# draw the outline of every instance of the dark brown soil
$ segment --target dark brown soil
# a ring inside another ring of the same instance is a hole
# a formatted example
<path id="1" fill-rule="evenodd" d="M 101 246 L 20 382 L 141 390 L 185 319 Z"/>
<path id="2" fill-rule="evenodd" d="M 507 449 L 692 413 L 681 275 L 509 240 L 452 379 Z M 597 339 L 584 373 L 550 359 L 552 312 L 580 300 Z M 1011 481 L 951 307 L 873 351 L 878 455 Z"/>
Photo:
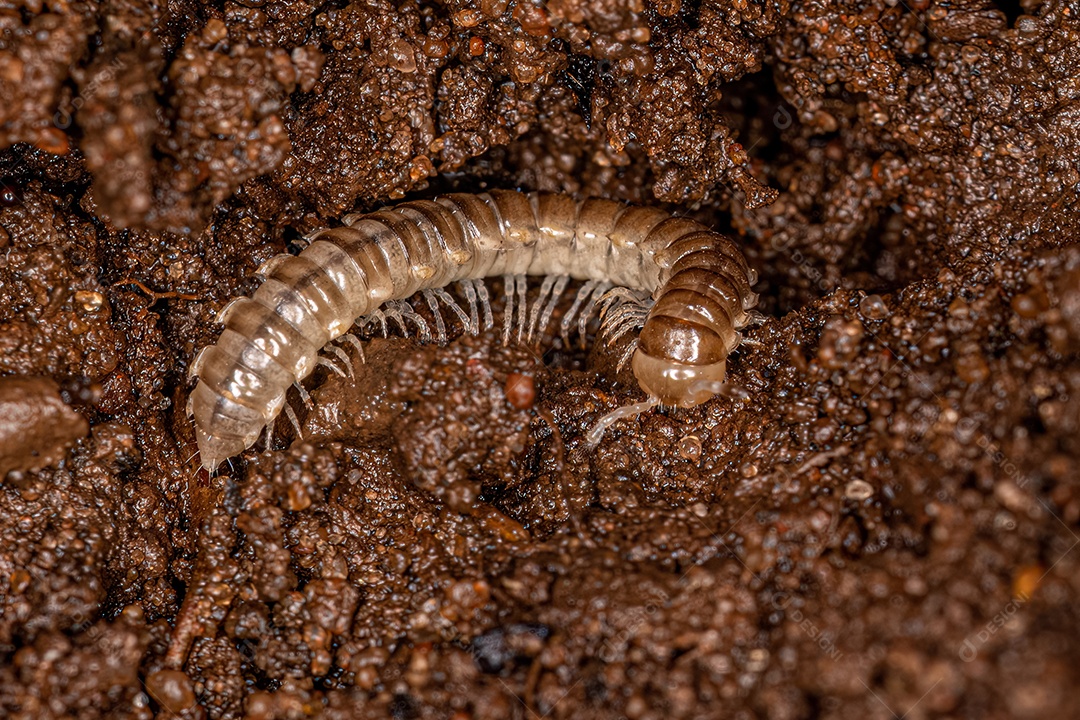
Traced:
<path id="1" fill-rule="evenodd" d="M 16 718 L 857 718 L 1080 718 L 1080 211 L 1080 6 L 1077 2 L 704 0 L 394 3 L 35 1 L 0 8 L 0 473 L 0 716 Z M 729 365 L 740 391 L 700 408 L 622 421 L 592 450 L 583 435 L 602 413 L 641 396 L 609 351 L 533 353 L 488 333 L 440 348 L 402 339 L 374 340 L 355 380 L 318 373 L 300 442 L 279 433 L 275 452 L 250 451 L 213 479 L 198 471 L 185 405 L 187 364 L 216 331 L 212 319 L 229 298 L 252 291 L 258 264 L 342 213 L 444 189 L 535 188 L 669 205 L 739 237 L 760 277 L 768 319 Z"/>

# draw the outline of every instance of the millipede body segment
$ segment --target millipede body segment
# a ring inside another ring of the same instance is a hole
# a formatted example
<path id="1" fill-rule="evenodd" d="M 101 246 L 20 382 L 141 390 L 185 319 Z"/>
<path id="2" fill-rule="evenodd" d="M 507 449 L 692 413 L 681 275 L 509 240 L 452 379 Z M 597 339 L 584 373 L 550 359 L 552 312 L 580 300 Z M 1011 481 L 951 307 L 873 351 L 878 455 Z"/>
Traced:
<path id="1" fill-rule="evenodd" d="M 727 356 L 742 342 L 740 332 L 758 298 L 750 289 L 756 278 L 736 244 L 694 221 L 653 208 L 630 206 L 603 199 L 579 200 L 559 194 L 494 191 L 481 194 L 451 194 L 346 218 L 346 226 L 317 232 L 299 256 L 278 255 L 259 269 L 265 280 L 252 297 L 233 300 L 218 317 L 224 328 L 216 344 L 203 349 L 192 364 L 191 374 L 200 380 L 188 400 L 203 466 L 212 470 L 222 461 L 250 447 L 282 410 L 289 387 L 311 374 L 325 345 L 346 333 L 357 319 L 378 311 L 384 304 L 463 280 L 473 303 L 479 280 L 491 276 L 506 276 L 508 300 L 515 285 L 524 296 L 524 275 L 558 278 L 560 292 L 569 278 L 647 293 L 653 300 L 639 316 L 623 313 L 621 328 L 642 327 L 632 358 L 633 373 L 652 404 L 691 407 L 714 397 L 725 377 Z"/>

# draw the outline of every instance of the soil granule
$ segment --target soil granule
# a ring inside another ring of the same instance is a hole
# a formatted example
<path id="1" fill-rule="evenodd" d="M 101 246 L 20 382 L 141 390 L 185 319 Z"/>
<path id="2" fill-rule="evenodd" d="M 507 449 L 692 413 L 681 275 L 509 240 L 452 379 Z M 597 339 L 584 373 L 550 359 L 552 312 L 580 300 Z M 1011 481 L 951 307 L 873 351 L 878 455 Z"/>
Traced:
<path id="1" fill-rule="evenodd" d="M 241 1 L 39 0 L 0 7 L 0 472 L 0 717 L 19 718 L 814 718 L 1080 718 L 1080 171 L 1080 3 L 1063 1 L 511 0 L 433 3 Z M 735 236 L 756 268 L 766 321 L 728 363 L 734 391 L 702 407 L 617 423 L 593 449 L 584 436 L 601 414 L 641 397 L 631 376 L 614 368 L 620 347 L 501 344 L 498 330 L 436 346 L 398 337 L 372 339 L 354 377 L 317 372 L 299 439 L 281 423 L 272 451 L 258 445 L 212 477 L 199 470 L 186 406 L 188 364 L 215 336 L 214 317 L 230 298 L 253 291 L 259 264 L 346 213 L 445 191 L 491 187 L 557 191 L 666 206 Z"/>

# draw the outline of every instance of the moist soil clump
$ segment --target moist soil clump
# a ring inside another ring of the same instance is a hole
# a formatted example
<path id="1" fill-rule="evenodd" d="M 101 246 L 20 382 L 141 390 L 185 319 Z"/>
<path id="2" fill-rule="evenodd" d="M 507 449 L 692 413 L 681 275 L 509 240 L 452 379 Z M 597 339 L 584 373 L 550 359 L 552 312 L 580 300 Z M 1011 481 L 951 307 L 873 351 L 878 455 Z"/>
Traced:
<path id="1" fill-rule="evenodd" d="M 0 716 L 18 718 L 699 718 L 1080 717 L 1080 467 L 1080 6 L 1073 2 L 708 0 L 394 3 L 177 2 L 20 2 L 0 11 L 0 560 Z M 732 391 L 701 407 L 620 421 L 592 448 L 585 434 L 605 412 L 642 398 L 630 373 L 615 370 L 621 346 L 502 343 L 498 329 L 435 346 L 400 337 L 370 339 L 353 374 L 320 369 L 309 383 L 310 405 L 296 400 L 301 436 L 281 422 L 270 448 L 249 450 L 211 477 L 199 469 L 186 403 L 193 355 L 215 339 L 214 317 L 231 298 L 254 291 L 258 265 L 343 215 L 411 197 L 492 187 L 555 191 L 661 205 L 735 236 L 757 271 L 765 321 L 728 362 Z"/>

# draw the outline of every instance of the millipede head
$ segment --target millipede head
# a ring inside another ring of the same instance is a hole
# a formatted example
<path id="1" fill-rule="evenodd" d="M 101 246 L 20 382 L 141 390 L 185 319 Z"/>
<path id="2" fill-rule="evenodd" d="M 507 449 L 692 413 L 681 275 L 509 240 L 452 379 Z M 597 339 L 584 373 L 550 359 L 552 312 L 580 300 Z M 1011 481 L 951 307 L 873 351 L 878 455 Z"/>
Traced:
<path id="1" fill-rule="evenodd" d="M 643 348 L 639 347 L 632 358 L 632 368 L 642 390 L 664 406 L 681 407 L 693 407 L 709 400 L 716 395 L 715 388 L 722 386 L 726 373 L 726 360 L 704 365 L 691 365 L 649 355 Z"/>

